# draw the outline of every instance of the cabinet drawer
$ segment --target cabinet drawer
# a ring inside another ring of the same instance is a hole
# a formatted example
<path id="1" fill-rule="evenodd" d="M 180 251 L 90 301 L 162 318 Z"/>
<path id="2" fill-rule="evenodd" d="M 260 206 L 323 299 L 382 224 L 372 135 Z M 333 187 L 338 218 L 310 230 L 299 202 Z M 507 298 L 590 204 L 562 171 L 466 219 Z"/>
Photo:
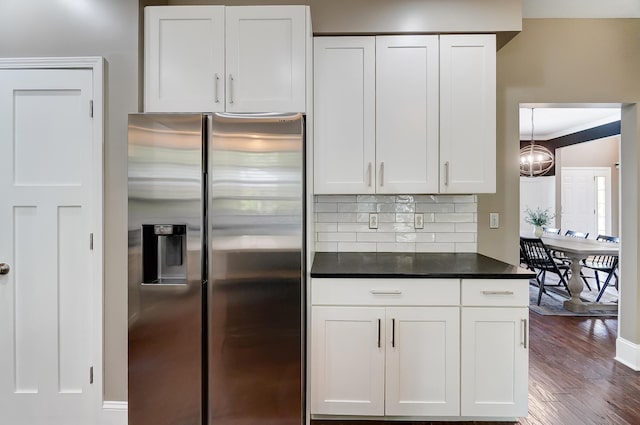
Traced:
<path id="1" fill-rule="evenodd" d="M 529 283 L 527 279 L 500 279 L 496 280 L 492 279 L 462 279 L 462 306 L 528 306 L 529 302 Z"/>
<path id="2" fill-rule="evenodd" d="M 402 305 L 422 306 L 451 305 L 460 305 L 460 279 L 416 279 L 412 278 L 394 279 L 340 278 L 312 278 L 311 283 L 311 304 L 316 305 L 383 305 L 387 306 Z"/>

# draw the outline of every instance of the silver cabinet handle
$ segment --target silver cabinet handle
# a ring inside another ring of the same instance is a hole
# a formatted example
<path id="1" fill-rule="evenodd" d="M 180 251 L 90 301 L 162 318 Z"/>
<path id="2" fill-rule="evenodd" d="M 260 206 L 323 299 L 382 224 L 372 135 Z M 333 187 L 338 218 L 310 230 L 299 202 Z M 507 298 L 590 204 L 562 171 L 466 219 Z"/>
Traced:
<path id="1" fill-rule="evenodd" d="M 528 328 L 527 323 L 527 319 L 521 319 L 522 327 L 522 344 L 525 349 L 528 347 L 528 331 L 527 333 Z"/>
<path id="2" fill-rule="evenodd" d="M 380 167 L 380 186 L 382 187 L 384 184 L 384 162 L 381 162 Z"/>
<path id="3" fill-rule="evenodd" d="M 445 183 L 444 181 L 445 186 L 448 186 L 449 184 L 449 163 L 448 161 L 444 163 L 445 169 Z"/>
<path id="4" fill-rule="evenodd" d="M 219 103 L 219 97 L 218 93 L 219 87 L 219 75 L 216 73 L 215 72 L 214 87 L 215 103 Z"/>
<path id="5" fill-rule="evenodd" d="M 229 103 L 232 104 L 234 103 L 233 98 L 233 85 L 234 79 L 232 74 L 229 74 Z"/>
<path id="6" fill-rule="evenodd" d="M 391 338 L 392 347 L 395 348 L 395 318 L 393 318 L 392 321 L 392 340 Z"/>
<path id="7" fill-rule="evenodd" d="M 507 291 L 495 291 L 483 290 L 482 293 L 484 295 L 514 295 L 514 293 L 515 292 L 506 290 Z"/>
<path id="8" fill-rule="evenodd" d="M 10 271 L 10 265 L 6 263 L 0 263 L 0 275 L 5 275 L 9 273 Z"/>
<path id="9" fill-rule="evenodd" d="M 371 187 L 372 181 L 372 164 L 370 161 L 368 164 L 368 171 L 367 169 L 368 175 L 368 186 Z"/>
<path id="10" fill-rule="evenodd" d="M 380 348 L 381 346 L 381 319 L 378 319 L 377 339 L 377 347 Z"/>
<path id="11" fill-rule="evenodd" d="M 373 289 L 369 291 L 371 292 L 370 293 L 374 295 L 401 295 L 403 291 L 399 290 L 381 290 Z"/>

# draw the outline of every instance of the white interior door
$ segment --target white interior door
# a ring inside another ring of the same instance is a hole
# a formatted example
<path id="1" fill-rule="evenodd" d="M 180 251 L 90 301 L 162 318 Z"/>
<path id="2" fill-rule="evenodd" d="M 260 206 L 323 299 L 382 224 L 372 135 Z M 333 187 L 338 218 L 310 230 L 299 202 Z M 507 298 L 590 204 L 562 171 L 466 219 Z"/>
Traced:
<path id="1" fill-rule="evenodd" d="M 90 381 L 92 322 L 91 314 L 93 271 L 90 244 L 93 181 L 94 165 L 93 135 L 90 103 L 93 95 L 92 71 L 88 69 L 19 70 L 1 69 L 0 74 L 0 230 L 0 261 L 10 264 L 11 272 L 0 276 L 0 422 L 13 425 L 48 424 L 82 425 L 92 423 Z"/>
<path id="2" fill-rule="evenodd" d="M 562 208 L 561 223 L 562 231 L 571 230 L 589 233 L 589 238 L 594 238 L 600 233 L 611 234 L 611 196 L 610 169 L 606 167 L 562 167 L 561 174 L 561 202 Z M 598 196 L 597 189 L 598 178 L 604 178 L 604 198 L 599 212 L 598 210 Z M 600 226 L 598 222 L 600 217 Z"/>

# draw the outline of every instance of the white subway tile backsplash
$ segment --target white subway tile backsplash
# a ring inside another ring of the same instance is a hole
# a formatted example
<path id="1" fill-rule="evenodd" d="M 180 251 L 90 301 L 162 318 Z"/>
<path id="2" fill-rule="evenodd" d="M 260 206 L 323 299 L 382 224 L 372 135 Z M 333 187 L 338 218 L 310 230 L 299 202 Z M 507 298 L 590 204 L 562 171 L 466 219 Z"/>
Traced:
<path id="1" fill-rule="evenodd" d="M 470 212 L 472 213 L 476 213 L 477 211 L 477 204 L 475 203 L 455 203 L 455 212 L 464 213 Z"/>
<path id="2" fill-rule="evenodd" d="M 475 233 L 437 233 L 436 236 L 436 242 L 475 242 Z"/>
<path id="3" fill-rule="evenodd" d="M 378 213 L 378 221 L 379 223 L 386 222 L 395 222 L 396 220 L 396 214 L 394 213 Z"/>
<path id="4" fill-rule="evenodd" d="M 315 212 L 318 213 L 333 213 L 338 212 L 338 204 L 336 203 L 332 203 L 329 202 L 325 203 L 316 203 L 315 208 Z"/>
<path id="5" fill-rule="evenodd" d="M 319 252 L 336 252 L 338 246 L 337 242 L 320 242 L 316 241 L 315 246 L 316 251 Z"/>
<path id="6" fill-rule="evenodd" d="M 323 195 L 315 197 L 315 249 L 320 252 L 477 252 L 477 197 L 472 195 Z M 424 215 L 424 229 L 414 229 L 414 221 L 416 211 Z M 378 229 L 368 229 L 370 213 L 378 213 Z"/>
<path id="7" fill-rule="evenodd" d="M 377 243 L 377 252 L 416 252 L 416 243 Z"/>
<path id="8" fill-rule="evenodd" d="M 338 227 L 337 223 L 316 223 L 315 225 L 315 229 L 316 233 L 321 232 L 336 232 L 338 231 Z"/>
<path id="9" fill-rule="evenodd" d="M 416 243 L 416 252 L 455 252 L 455 243 Z"/>
<path id="10" fill-rule="evenodd" d="M 435 222 L 454 222 L 452 223 L 461 222 L 475 222 L 475 217 L 473 213 L 435 213 Z"/>
<path id="11" fill-rule="evenodd" d="M 358 212 L 358 204 L 356 203 L 339 203 L 337 206 L 337 211 L 342 213 L 345 212 Z"/>
<path id="12" fill-rule="evenodd" d="M 337 222 L 338 220 L 338 214 L 336 213 L 316 213 L 316 222 L 319 223 Z"/>
<path id="13" fill-rule="evenodd" d="M 416 231 L 421 232 L 456 232 L 455 226 L 459 223 L 430 223 L 425 221 L 424 228 Z"/>
<path id="14" fill-rule="evenodd" d="M 415 233 L 395 233 L 396 237 L 395 241 L 399 243 L 406 242 L 416 242 L 417 234 Z"/>
<path id="15" fill-rule="evenodd" d="M 366 232 L 370 231 L 375 232 L 375 229 L 369 229 L 368 223 L 365 224 L 361 223 L 338 223 L 337 228 L 337 232 Z"/>
<path id="16" fill-rule="evenodd" d="M 348 232 L 338 233 L 340 232 L 334 232 L 336 233 L 330 232 L 325 233 L 319 232 L 321 233 L 317 233 L 317 241 L 322 242 L 349 242 L 356 241 L 356 233 Z"/>
<path id="17" fill-rule="evenodd" d="M 469 232 L 473 233 L 477 233 L 477 223 L 473 222 L 475 223 L 455 223 L 455 232 L 467 233 Z"/>
<path id="18" fill-rule="evenodd" d="M 416 207 L 415 212 L 422 212 L 453 213 L 455 208 L 455 204 L 449 203 L 451 204 L 422 203 L 416 203 Z"/>
<path id="19" fill-rule="evenodd" d="M 357 242 L 396 242 L 396 233 L 377 232 L 373 232 L 365 233 L 357 233 Z"/>
<path id="20" fill-rule="evenodd" d="M 396 203 L 395 206 L 395 212 L 401 213 L 404 212 L 415 212 L 415 204 L 413 203 Z"/>
<path id="21" fill-rule="evenodd" d="M 336 252 L 376 252 L 376 242 L 339 242 L 337 248 Z"/>
<path id="22" fill-rule="evenodd" d="M 354 195 L 319 195 L 315 197 L 315 202 L 318 203 L 328 202 L 337 203 L 353 203 L 357 202 L 357 197 Z"/>
<path id="23" fill-rule="evenodd" d="M 357 214 L 355 213 L 338 213 L 337 216 L 337 221 L 340 222 L 353 222 L 353 223 L 357 222 Z"/>
<path id="24" fill-rule="evenodd" d="M 455 243 L 455 252 L 460 252 L 473 253 L 477 252 L 477 244 L 475 243 Z"/>
<path id="25" fill-rule="evenodd" d="M 412 223 L 378 223 L 378 230 L 382 232 L 411 232 L 415 231 L 414 224 Z"/>
<path id="26" fill-rule="evenodd" d="M 431 232 L 425 232 L 423 233 L 416 233 L 416 237 L 415 241 L 419 243 L 434 243 L 436 240 L 436 234 Z"/>
<path id="27" fill-rule="evenodd" d="M 395 214 L 395 222 L 402 223 L 413 223 L 415 219 L 415 215 L 412 213 L 399 213 Z"/>
<path id="28" fill-rule="evenodd" d="M 395 212 L 395 204 L 393 203 L 381 203 L 377 204 L 377 212 Z"/>

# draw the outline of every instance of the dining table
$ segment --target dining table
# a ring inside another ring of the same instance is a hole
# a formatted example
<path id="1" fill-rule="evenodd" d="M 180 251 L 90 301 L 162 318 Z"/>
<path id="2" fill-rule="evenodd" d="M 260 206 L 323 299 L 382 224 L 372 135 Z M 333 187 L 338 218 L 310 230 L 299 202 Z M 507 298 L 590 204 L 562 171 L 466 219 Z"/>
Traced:
<path id="1" fill-rule="evenodd" d="M 571 275 L 568 281 L 568 286 L 570 293 L 570 298 L 564 302 L 563 307 L 567 310 L 578 313 L 584 313 L 595 310 L 617 310 L 618 303 L 596 302 L 590 302 L 584 301 L 581 297 L 584 286 L 580 273 L 582 266 L 582 261 L 588 257 L 598 255 L 619 256 L 619 243 L 608 242 L 547 233 L 544 233 L 540 238 L 549 249 L 562 252 L 571 260 Z M 535 237 L 532 233 L 524 233 L 520 236 L 530 238 Z"/>

